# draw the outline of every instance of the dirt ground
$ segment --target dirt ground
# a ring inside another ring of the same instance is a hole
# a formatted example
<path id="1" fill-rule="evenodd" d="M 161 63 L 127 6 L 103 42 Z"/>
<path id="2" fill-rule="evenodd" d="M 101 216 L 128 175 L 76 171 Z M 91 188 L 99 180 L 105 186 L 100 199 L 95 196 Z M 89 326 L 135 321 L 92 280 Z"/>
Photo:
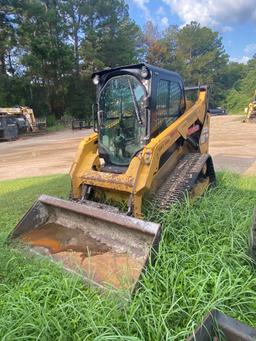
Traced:
<path id="1" fill-rule="evenodd" d="M 233 116 L 219 116 L 211 118 L 210 141 L 210 153 L 213 157 L 216 170 L 228 170 L 242 174 L 249 175 L 256 175 L 256 123 L 241 123 L 243 117 Z"/>
<path id="2" fill-rule="evenodd" d="M 64 131 L 50 133 L 45 135 L 22 138 L 15 141 L 0 143 L 0 180 L 36 176 L 64 173 L 68 173 L 75 156 L 78 145 L 82 138 L 90 133 L 90 130 L 66 130 Z"/>
<path id="3" fill-rule="evenodd" d="M 46 135 L 20 139 L 16 141 L 0 143 L 0 180 L 52 174 L 68 172 L 74 158 L 79 143 L 83 137 L 89 135 L 91 130 L 80 130 L 76 131 L 66 130 L 66 131 L 51 133 Z M 228 170 L 245 174 L 256 174 L 256 124 L 245 123 L 241 123 L 241 118 L 234 116 L 220 116 L 211 118 L 210 152 L 214 160 L 216 170 Z"/>

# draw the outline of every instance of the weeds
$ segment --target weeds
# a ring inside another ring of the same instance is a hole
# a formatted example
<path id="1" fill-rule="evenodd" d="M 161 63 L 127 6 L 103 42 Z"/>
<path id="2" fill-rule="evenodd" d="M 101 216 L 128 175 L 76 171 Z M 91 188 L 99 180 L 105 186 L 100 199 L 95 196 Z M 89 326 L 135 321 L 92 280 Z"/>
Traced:
<path id="1" fill-rule="evenodd" d="M 101 295 L 96 289 L 84 286 L 81 280 L 64 272 L 56 265 L 44 260 L 36 261 L 32 258 L 5 245 L 6 236 L 40 193 L 44 193 L 59 196 L 68 197 L 69 181 L 66 176 L 56 176 L 1 182 L 0 187 L 0 241 L 1 245 L 0 262 L 0 340 L 131 340 L 184 340 L 191 332 L 209 310 L 216 308 L 252 326 L 256 324 L 256 279 L 254 267 L 248 253 L 248 236 L 252 218 L 253 207 L 256 206 L 256 178 L 244 178 L 227 173 L 219 174 L 218 186 L 198 201 L 175 206 L 166 214 L 159 214 L 151 206 L 147 214 L 147 219 L 161 222 L 164 231 L 157 260 L 154 267 L 150 266 L 143 278 L 139 289 L 128 304 L 113 296 Z"/>

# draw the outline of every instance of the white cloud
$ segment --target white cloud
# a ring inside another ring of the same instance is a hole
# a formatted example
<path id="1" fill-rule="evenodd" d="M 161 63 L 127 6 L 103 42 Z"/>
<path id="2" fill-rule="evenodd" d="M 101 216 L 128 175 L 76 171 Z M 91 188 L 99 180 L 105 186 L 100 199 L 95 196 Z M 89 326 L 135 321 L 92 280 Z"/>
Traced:
<path id="1" fill-rule="evenodd" d="M 163 17 L 160 21 L 161 25 L 163 28 L 167 28 L 169 25 L 169 21 L 167 17 Z"/>
<path id="2" fill-rule="evenodd" d="M 252 57 L 256 52 L 256 43 L 251 43 L 253 44 L 248 44 L 244 49 L 244 53 L 249 56 Z"/>
<path id="3" fill-rule="evenodd" d="M 145 16 L 146 20 L 152 20 L 150 12 L 147 6 L 147 4 L 148 4 L 150 0 L 133 0 L 134 4 L 138 7 L 143 11 L 143 15 Z"/>
<path id="4" fill-rule="evenodd" d="M 142 8 L 147 4 L 149 3 L 149 0 L 133 0 L 134 3 L 138 5 L 138 6 Z"/>
<path id="5" fill-rule="evenodd" d="M 169 5 L 173 13 L 179 16 L 184 23 L 190 23 L 191 21 L 195 21 L 199 22 L 203 25 L 221 29 L 228 31 L 232 29 L 232 25 L 236 23 L 241 23 L 250 21 L 252 22 L 256 22 L 256 1 L 254 0 L 182 0 L 161 0 L 165 3 Z"/>
<path id="6" fill-rule="evenodd" d="M 233 31 L 233 28 L 230 26 L 223 26 L 222 29 L 223 32 L 229 32 Z"/>
<path id="7" fill-rule="evenodd" d="M 164 15 L 165 14 L 165 10 L 164 10 L 163 6 L 161 6 L 157 9 L 156 14 L 159 15 Z"/>
<path id="8" fill-rule="evenodd" d="M 231 58 L 231 60 L 237 62 L 245 64 L 249 63 L 248 62 L 253 56 L 256 52 L 256 43 L 254 43 L 246 45 L 243 51 L 244 55 L 240 58 Z"/>
<path id="9" fill-rule="evenodd" d="M 243 56 L 240 58 L 230 58 L 231 61 L 240 63 L 245 64 L 247 64 L 250 59 L 248 56 Z"/>
<path id="10" fill-rule="evenodd" d="M 159 27 L 163 28 L 161 29 L 166 29 L 169 25 L 169 21 L 167 17 L 166 16 L 165 17 L 166 11 L 163 6 L 159 6 L 157 10 L 155 11 L 154 16 L 151 13 L 148 7 L 150 0 L 132 0 L 135 5 L 142 11 L 142 13 L 146 20 L 150 20 L 151 21 L 155 24 L 159 24 Z"/>

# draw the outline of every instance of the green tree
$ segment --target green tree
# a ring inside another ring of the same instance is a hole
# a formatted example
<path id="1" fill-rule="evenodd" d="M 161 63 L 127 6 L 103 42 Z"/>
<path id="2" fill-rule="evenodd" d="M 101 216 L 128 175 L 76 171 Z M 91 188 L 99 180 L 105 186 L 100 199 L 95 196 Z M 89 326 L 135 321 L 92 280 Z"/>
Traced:
<path id="1" fill-rule="evenodd" d="M 0 105 L 26 104 L 32 106 L 36 113 L 44 115 L 49 113 L 59 117 L 64 113 L 82 117 L 90 115 L 95 90 L 90 78 L 93 71 L 108 67 L 135 63 L 143 60 L 164 68 L 179 72 L 187 85 L 192 85 L 205 83 L 211 86 L 211 105 L 215 106 L 221 103 L 230 103 L 241 95 L 242 103 L 247 100 L 254 88 L 253 82 L 255 65 L 253 60 L 246 66 L 236 63 L 229 63 L 219 34 L 194 22 L 183 27 L 171 26 L 162 32 L 151 22 L 146 22 L 143 33 L 129 16 L 128 7 L 123 0 L 1 0 L 0 21 Z"/>
<path id="2" fill-rule="evenodd" d="M 231 113 L 240 114 L 244 114 L 244 108 L 248 106 L 249 102 L 252 100 L 254 93 L 256 89 L 256 59 L 252 58 L 247 65 L 243 65 L 239 64 L 240 65 L 235 67 L 240 69 L 240 76 L 230 89 L 226 93 L 226 97 L 224 103 L 228 109 Z"/>
<path id="3" fill-rule="evenodd" d="M 60 15 L 59 0 L 46 0 L 42 1 L 36 0 L 26 0 L 21 3 L 19 10 L 19 42 L 25 50 L 20 62 L 25 66 L 25 75 L 29 78 L 32 88 L 37 88 L 37 92 L 41 87 L 41 95 L 44 95 L 47 105 L 49 113 L 59 116 L 64 112 L 65 79 L 70 73 L 72 68 L 73 58 L 72 52 L 70 48 L 66 43 L 67 31 L 64 21 Z M 36 97 L 33 102 L 37 101 Z"/>
<path id="4" fill-rule="evenodd" d="M 60 3 L 60 10 L 62 18 L 65 21 L 67 33 L 67 39 L 68 37 L 67 43 L 71 44 L 73 52 L 74 68 L 75 73 L 78 78 L 80 75 L 80 64 L 81 66 L 80 48 L 81 42 L 85 35 L 87 29 L 86 26 L 87 12 L 88 0 L 61 0 Z"/>
<path id="5" fill-rule="evenodd" d="M 14 69 L 12 63 L 11 53 L 13 48 L 15 45 L 15 32 L 14 25 L 15 21 L 13 15 L 14 8 L 9 0 L 1 0 L 0 19 L 0 75 L 6 75 L 7 71 L 12 74 L 14 74 Z"/>
<path id="6" fill-rule="evenodd" d="M 213 105 L 218 102 L 224 97 L 219 90 L 220 79 L 223 71 L 226 66 L 228 61 L 228 57 L 224 49 L 221 38 L 218 33 L 206 27 L 201 27 L 197 22 L 192 22 L 180 29 L 176 26 L 172 26 L 163 32 L 162 36 L 158 39 L 151 35 L 151 39 L 148 48 L 146 56 L 148 61 L 163 67 L 180 73 L 187 85 L 193 85 L 205 83 L 211 86 L 211 101 Z M 151 33 L 156 31 L 151 29 Z"/>
<path id="7" fill-rule="evenodd" d="M 86 22 L 86 28 L 85 37 L 82 43 L 82 52 L 84 63 L 84 68 L 85 72 L 90 73 L 95 70 L 110 66 L 112 67 L 124 64 L 130 64 L 137 61 L 137 42 L 140 37 L 140 31 L 137 25 L 129 18 L 128 7 L 123 0 L 90 0 L 87 5 L 87 12 L 88 16 Z"/>
<path id="8" fill-rule="evenodd" d="M 220 75 L 220 82 L 221 82 L 224 89 L 225 90 L 232 88 L 236 83 L 239 80 L 245 77 L 246 75 L 247 66 L 244 64 L 239 63 L 235 62 L 229 62 L 223 69 L 222 75 Z"/>
<path id="9" fill-rule="evenodd" d="M 224 49 L 221 38 L 218 33 L 206 27 L 201 27 L 197 22 L 192 22 L 191 24 L 187 25 L 180 30 L 177 35 L 177 59 L 183 60 L 182 72 L 187 84 L 207 83 L 211 88 L 211 101 L 213 105 L 220 100 L 220 95 L 218 91 L 219 80 L 223 70 L 227 64 L 228 60 L 228 57 Z"/>

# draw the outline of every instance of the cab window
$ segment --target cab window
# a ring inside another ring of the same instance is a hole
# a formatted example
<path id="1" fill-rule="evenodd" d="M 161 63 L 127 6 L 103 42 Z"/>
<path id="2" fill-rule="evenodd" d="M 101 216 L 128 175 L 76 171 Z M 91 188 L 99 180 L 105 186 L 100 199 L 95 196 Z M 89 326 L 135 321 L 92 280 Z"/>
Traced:
<path id="1" fill-rule="evenodd" d="M 165 80 L 159 80 L 157 88 L 156 112 L 157 117 L 156 124 L 156 128 L 160 129 L 160 131 L 164 129 L 169 125 L 175 120 L 177 119 L 180 113 L 180 109 L 182 96 L 182 92 L 179 83 Z"/>

